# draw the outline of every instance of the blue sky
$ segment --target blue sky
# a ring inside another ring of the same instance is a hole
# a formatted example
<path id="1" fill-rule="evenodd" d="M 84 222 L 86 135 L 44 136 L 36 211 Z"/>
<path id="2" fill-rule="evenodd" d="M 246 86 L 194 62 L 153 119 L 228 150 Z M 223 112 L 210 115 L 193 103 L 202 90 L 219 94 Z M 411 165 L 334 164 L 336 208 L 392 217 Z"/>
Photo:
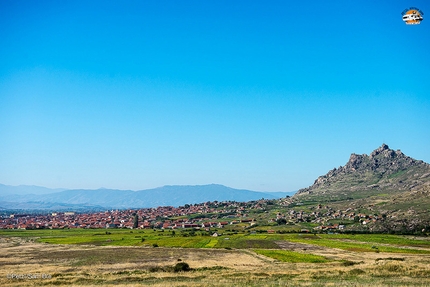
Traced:
<path id="1" fill-rule="evenodd" d="M 2 0 L 0 8 L 0 183 L 12 185 L 26 184 L 67 188 L 112 188 L 137 190 L 175 184 L 190 185 L 216 183 L 232 187 L 264 191 L 290 191 L 309 186 L 320 175 L 347 162 L 351 153 L 369 153 L 384 143 L 415 158 L 430 162 L 430 18 L 430 1 L 418 1 L 222 1 L 28 1 Z M 419 8 L 425 14 L 421 25 L 404 25 L 400 13 L 411 6 Z"/>

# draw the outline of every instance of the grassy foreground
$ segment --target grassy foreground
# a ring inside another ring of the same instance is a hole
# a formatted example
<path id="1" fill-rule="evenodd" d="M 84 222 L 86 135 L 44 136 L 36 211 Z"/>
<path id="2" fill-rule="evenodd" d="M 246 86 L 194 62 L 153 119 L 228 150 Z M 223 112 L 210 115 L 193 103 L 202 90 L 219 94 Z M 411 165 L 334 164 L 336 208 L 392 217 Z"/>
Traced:
<path id="1" fill-rule="evenodd" d="M 0 286 L 172 286 L 376 286 L 430 286 L 430 241 L 426 238 L 417 238 L 391 235 L 291 234 L 252 234 L 248 233 L 230 234 L 226 231 L 222 236 L 214 237 L 198 232 L 192 235 L 186 233 L 148 230 L 78 230 L 61 230 L 7 231 L 0 231 Z M 187 263 L 191 269 L 185 272 L 174 268 L 179 263 Z"/>

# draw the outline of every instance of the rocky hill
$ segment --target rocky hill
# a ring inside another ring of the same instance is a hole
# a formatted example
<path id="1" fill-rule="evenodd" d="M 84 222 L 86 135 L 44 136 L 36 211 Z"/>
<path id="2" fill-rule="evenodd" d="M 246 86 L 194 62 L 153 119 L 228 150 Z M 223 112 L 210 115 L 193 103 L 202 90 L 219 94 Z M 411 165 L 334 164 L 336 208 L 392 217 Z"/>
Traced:
<path id="1" fill-rule="evenodd" d="M 318 177 L 312 186 L 300 190 L 291 198 L 290 202 L 307 205 L 324 203 L 329 204 L 335 209 L 350 209 L 356 212 L 362 212 L 378 214 L 384 214 L 385 222 L 385 227 L 381 226 L 376 228 L 403 229 L 412 229 L 430 223 L 430 214 L 428 210 L 430 204 L 430 164 L 414 159 L 404 154 L 399 150 L 392 150 L 385 143 L 368 155 L 351 154 L 349 161 L 343 166 L 331 170 L 325 175 Z"/>
<path id="2" fill-rule="evenodd" d="M 394 151 L 384 144 L 369 155 L 351 154 L 350 158 L 346 165 L 331 170 L 325 175 L 318 177 L 312 186 L 302 189 L 297 192 L 297 196 L 310 195 L 327 195 L 327 199 L 336 199 L 355 198 L 382 190 L 397 192 L 419 190 L 428 185 L 430 178 L 430 165 L 420 160 L 416 160 L 410 157 L 405 155 L 399 150 Z"/>

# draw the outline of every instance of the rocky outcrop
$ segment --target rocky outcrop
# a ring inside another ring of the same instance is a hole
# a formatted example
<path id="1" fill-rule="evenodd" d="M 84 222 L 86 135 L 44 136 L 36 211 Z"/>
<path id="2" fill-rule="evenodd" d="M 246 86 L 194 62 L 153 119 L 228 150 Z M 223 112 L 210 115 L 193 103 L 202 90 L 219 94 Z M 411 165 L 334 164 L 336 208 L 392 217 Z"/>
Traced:
<path id="1" fill-rule="evenodd" d="M 426 181 L 426 175 L 430 170 L 430 165 L 420 160 L 416 160 L 410 157 L 405 155 L 399 150 L 393 151 L 387 144 L 383 144 L 368 155 L 351 154 L 348 162 L 343 166 L 331 170 L 325 175 L 318 177 L 312 186 L 299 190 L 296 195 L 305 194 L 311 194 L 319 190 L 330 188 L 335 184 L 341 182 L 343 183 L 342 187 L 344 190 L 349 183 L 348 189 L 356 189 L 357 185 L 361 189 L 370 189 L 379 188 L 382 184 L 385 187 L 391 186 L 398 189 L 410 190 Z"/>

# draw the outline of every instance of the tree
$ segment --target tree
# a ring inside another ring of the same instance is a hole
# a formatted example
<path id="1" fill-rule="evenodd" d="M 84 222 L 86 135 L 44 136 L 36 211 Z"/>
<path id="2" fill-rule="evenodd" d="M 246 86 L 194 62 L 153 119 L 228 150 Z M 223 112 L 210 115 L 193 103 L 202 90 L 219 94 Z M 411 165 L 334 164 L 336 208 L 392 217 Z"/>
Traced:
<path id="1" fill-rule="evenodd" d="M 284 218 L 278 218 L 280 219 L 276 219 L 278 220 L 276 221 L 278 225 L 285 225 L 287 222 L 288 221 Z"/>
<path id="2" fill-rule="evenodd" d="M 138 226 L 138 216 L 136 213 L 134 216 L 133 228 L 137 228 Z"/>

